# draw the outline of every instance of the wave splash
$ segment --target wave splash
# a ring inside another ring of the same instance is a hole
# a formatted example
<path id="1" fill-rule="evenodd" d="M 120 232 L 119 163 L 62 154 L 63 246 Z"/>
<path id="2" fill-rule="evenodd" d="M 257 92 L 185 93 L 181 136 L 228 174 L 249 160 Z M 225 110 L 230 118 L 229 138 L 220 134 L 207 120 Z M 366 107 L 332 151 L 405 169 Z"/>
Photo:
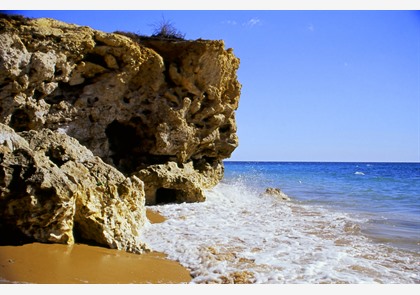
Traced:
<path id="1" fill-rule="evenodd" d="M 169 259 L 177 260 L 192 272 L 192 284 L 211 283 L 255 283 L 259 284 L 292 283 L 420 283 L 420 267 L 417 262 L 420 257 L 418 253 L 395 249 L 385 245 L 374 243 L 361 233 L 361 225 L 368 220 L 357 219 L 345 213 L 335 212 L 325 208 L 296 201 L 280 201 L 274 197 L 267 196 L 245 185 L 239 180 L 233 184 L 221 183 L 211 190 L 207 191 L 207 200 L 202 203 L 189 203 L 160 205 L 147 208 L 167 217 L 167 221 L 159 224 L 148 224 L 141 237 L 153 250 L 166 253 Z"/>

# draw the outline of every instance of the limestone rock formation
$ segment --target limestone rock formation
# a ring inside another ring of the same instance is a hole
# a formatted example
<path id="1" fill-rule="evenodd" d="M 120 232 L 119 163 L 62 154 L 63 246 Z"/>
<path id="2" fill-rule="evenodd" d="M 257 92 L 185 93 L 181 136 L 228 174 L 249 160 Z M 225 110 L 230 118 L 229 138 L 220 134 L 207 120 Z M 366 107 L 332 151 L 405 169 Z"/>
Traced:
<path id="1" fill-rule="evenodd" d="M 287 195 L 282 191 L 278 188 L 273 188 L 269 187 L 271 188 L 267 188 L 263 194 L 262 192 L 262 195 L 273 196 L 280 200 L 285 201 L 289 201 L 291 200 L 289 196 Z"/>
<path id="2" fill-rule="evenodd" d="M 79 144 L 75 138 L 46 129 L 17 133 L 7 126 L 0 124 L 0 242 L 19 241 L 17 240 L 73 244 L 75 240 L 92 242 L 105 246 L 137 253 L 142 252 L 148 248 L 138 240 L 140 230 L 146 221 L 143 186 L 142 182 L 135 176 L 128 178 L 93 154 L 85 147 Z"/>
<path id="3" fill-rule="evenodd" d="M 218 183 L 223 176 L 223 159 L 227 159 L 239 144 L 236 133 L 235 112 L 238 106 L 241 86 L 237 80 L 236 72 L 239 66 L 239 60 L 230 49 L 226 49 L 223 41 L 198 40 L 194 41 L 143 40 L 139 43 L 124 35 L 105 33 L 86 27 L 69 24 L 50 19 L 28 19 L 8 17 L 0 17 L 0 122 L 9 126 L 18 132 L 45 129 L 55 130 L 75 138 L 105 162 L 115 167 L 125 175 L 138 175 L 145 183 L 147 203 L 152 204 L 165 199 L 179 202 L 204 200 L 202 190 Z"/>
<path id="4" fill-rule="evenodd" d="M 150 165 L 149 167 L 138 172 L 136 175 L 145 182 L 146 204 L 154 204 L 180 202 L 200 202 L 205 200 L 204 189 L 214 186 L 216 183 L 210 183 L 207 181 L 220 178 L 222 176 L 205 175 L 206 170 L 202 168 L 199 171 L 195 169 L 192 162 L 186 163 L 180 168 L 176 162 L 169 162 L 165 164 Z M 220 170 L 216 168 L 208 168 L 213 173 L 218 173 L 222 174 L 222 166 L 218 165 Z"/>

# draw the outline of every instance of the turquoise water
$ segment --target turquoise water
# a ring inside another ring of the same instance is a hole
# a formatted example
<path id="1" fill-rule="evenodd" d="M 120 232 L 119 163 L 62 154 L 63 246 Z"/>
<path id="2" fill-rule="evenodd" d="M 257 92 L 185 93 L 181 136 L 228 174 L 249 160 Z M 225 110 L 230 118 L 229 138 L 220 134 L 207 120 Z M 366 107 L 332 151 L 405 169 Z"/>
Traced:
<path id="1" fill-rule="evenodd" d="M 241 183 L 253 190 L 260 191 L 268 187 L 277 187 L 297 201 L 316 204 L 333 209 L 352 213 L 360 217 L 366 218 L 366 222 L 362 226 L 362 231 L 379 242 L 389 243 L 395 246 L 420 251 L 420 163 L 340 163 L 310 162 L 225 162 L 225 177 L 224 182 L 232 184 Z"/>

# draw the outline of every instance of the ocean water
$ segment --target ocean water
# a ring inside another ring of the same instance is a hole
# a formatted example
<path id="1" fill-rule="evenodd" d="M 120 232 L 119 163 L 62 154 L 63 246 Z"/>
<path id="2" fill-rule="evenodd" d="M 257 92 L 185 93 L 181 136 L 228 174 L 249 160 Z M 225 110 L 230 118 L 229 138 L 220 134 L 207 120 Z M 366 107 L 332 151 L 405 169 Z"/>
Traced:
<path id="1" fill-rule="evenodd" d="M 420 163 L 315 163 L 293 162 L 225 162 L 225 177 L 217 186 L 206 192 L 207 201 L 200 203 L 168 204 L 148 207 L 166 217 L 168 221 L 158 224 L 147 224 L 141 236 L 153 250 L 166 253 L 170 259 L 176 260 L 189 269 L 193 277 L 191 284 L 218 283 L 293 284 L 343 283 L 348 284 L 370 283 L 387 284 L 420 284 Z M 262 194 L 269 187 L 279 188 L 290 197 L 291 201 L 284 201 Z"/>

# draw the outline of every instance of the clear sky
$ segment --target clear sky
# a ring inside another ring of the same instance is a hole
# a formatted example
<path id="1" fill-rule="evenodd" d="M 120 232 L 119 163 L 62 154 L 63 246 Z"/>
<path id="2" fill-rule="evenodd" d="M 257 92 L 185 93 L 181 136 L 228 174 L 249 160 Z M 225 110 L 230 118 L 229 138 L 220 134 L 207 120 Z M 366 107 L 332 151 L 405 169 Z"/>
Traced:
<path id="1" fill-rule="evenodd" d="M 201 10 L 170 10 L 50 11 L 37 10 L 17 12 L 29 17 L 48 17 L 108 32 L 120 30 L 149 35 L 153 33 L 153 25 L 164 19 L 171 21 L 179 31 L 185 33 L 186 39 L 222 39 L 241 61 L 238 76 L 242 90 L 237 116 L 239 145 L 229 160 L 290 161 L 387 161 L 420 162 L 420 12 L 412 10 Z"/>

